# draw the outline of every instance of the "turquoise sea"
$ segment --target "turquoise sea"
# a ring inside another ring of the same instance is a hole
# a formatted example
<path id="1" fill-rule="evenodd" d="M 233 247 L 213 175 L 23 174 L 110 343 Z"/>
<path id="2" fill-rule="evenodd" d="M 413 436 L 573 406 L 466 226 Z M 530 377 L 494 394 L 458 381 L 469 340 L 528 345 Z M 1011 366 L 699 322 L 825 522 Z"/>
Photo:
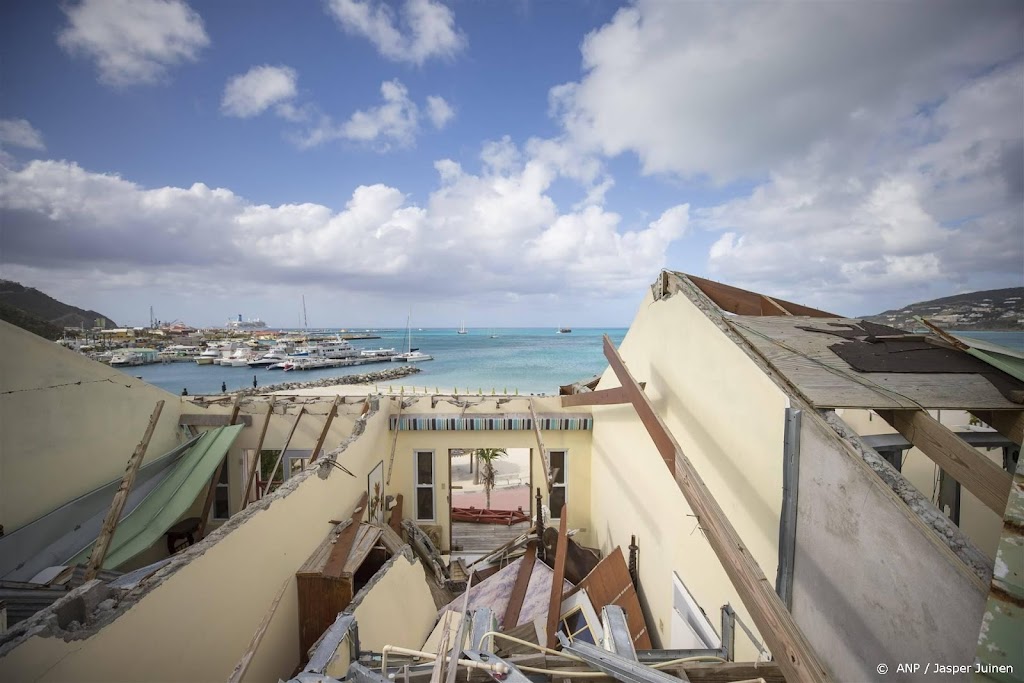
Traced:
<path id="1" fill-rule="evenodd" d="M 575 328 L 569 334 L 559 334 L 552 328 L 469 329 L 467 334 L 459 335 L 454 328 L 413 330 L 413 347 L 433 356 L 435 360 L 419 363 L 420 372 L 395 383 L 446 390 L 455 387 L 461 391 L 510 392 L 555 394 L 559 386 L 590 377 L 603 371 L 607 364 L 602 352 L 602 335 L 607 334 L 617 346 L 622 340 L 627 328 Z M 371 372 L 396 365 L 391 363 L 287 373 L 275 370 L 224 367 L 181 362 L 126 368 L 126 372 L 176 394 L 186 387 L 191 395 L 220 393 L 222 381 L 231 390 L 251 387 L 254 374 L 260 386 L 283 382 L 305 381 Z M 351 341 L 354 347 L 362 349 L 385 347 L 405 351 L 405 329 L 375 331 L 382 339 Z M 972 332 L 958 333 L 1024 351 L 1024 332 Z"/>
<path id="2" fill-rule="evenodd" d="M 459 335 L 453 328 L 412 330 L 412 345 L 435 359 L 417 364 L 421 371 L 395 383 L 450 390 L 453 386 L 462 391 L 510 392 L 556 394 L 559 386 L 600 374 L 607 365 L 602 349 L 602 336 L 606 333 L 617 346 L 622 340 L 627 328 L 574 328 L 571 333 L 558 334 L 554 328 L 468 329 L 466 335 Z M 395 363 L 370 364 L 354 367 L 284 373 L 280 370 L 237 368 L 182 362 L 124 368 L 125 372 L 176 394 L 186 387 L 192 395 L 219 393 L 223 381 L 229 390 L 251 387 L 254 373 L 260 386 L 284 382 L 309 381 L 322 378 L 366 373 L 399 365 Z M 391 348 L 406 351 L 406 329 L 374 331 L 381 339 L 351 341 L 352 346 L 360 349 Z"/>

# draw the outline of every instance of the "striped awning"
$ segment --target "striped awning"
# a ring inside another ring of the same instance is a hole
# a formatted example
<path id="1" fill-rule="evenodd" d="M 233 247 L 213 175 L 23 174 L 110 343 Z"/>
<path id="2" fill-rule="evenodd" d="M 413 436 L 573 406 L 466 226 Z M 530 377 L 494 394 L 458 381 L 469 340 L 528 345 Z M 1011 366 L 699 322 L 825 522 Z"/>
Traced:
<path id="1" fill-rule="evenodd" d="M 528 431 L 533 429 L 532 418 L 528 415 L 426 415 L 404 414 L 400 416 L 392 415 L 389 421 L 389 430 L 412 431 Z M 590 431 L 593 427 L 593 416 L 588 414 L 560 414 L 538 416 L 538 426 L 542 431 Z"/>

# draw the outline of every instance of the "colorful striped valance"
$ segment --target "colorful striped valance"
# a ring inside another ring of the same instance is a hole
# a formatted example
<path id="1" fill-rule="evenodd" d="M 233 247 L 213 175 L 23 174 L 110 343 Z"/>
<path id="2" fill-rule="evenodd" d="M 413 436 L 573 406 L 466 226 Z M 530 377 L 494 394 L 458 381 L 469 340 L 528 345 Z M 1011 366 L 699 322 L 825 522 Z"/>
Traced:
<path id="1" fill-rule="evenodd" d="M 415 415 L 404 414 L 400 416 L 392 415 L 389 420 L 389 430 L 416 431 L 526 431 L 534 429 L 530 415 Z M 561 414 L 556 416 L 537 416 L 540 430 L 551 431 L 590 431 L 593 427 L 592 415 L 582 414 L 573 415 Z"/>

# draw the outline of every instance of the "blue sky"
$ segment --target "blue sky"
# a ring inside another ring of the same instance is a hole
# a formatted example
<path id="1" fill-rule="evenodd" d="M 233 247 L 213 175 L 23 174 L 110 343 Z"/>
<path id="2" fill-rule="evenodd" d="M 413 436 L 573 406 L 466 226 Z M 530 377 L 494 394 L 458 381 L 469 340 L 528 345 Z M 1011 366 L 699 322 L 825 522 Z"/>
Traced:
<path id="1" fill-rule="evenodd" d="M 0 274 L 127 323 L 145 323 L 151 304 L 160 318 L 214 325 L 239 312 L 279 325 L 296 325 L 303 294 L 314 325 L 401 325 L 410 307 L 424 325 L 627 325 L 660 267 L 686 271 L 842 313 L 868 313 L 951 292 L 1022 284 L 1024 272 L 1024 8 L 1017 3 L 767 4 L 761 3 L 376 1 L 222 2 L 79 0 L 65 3 L 7 2 L 0 11 Z"/>

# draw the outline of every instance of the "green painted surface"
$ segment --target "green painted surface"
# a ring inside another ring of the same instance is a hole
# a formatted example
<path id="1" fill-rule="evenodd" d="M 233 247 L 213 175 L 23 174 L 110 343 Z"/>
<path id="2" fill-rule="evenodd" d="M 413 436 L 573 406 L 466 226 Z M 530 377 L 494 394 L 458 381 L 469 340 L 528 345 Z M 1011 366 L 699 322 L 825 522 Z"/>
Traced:
<path id="1" fill-rule="evenodd" d="M 1024 382 L 1024 360 L 1011 356 L 993 352 L 980 350 L 972 347 L 967 350 L 967 353 L 985 362 Z"/>
<path id="2" fill-rule="evenodd" d="M 210 430 L 184 455 L 171 472 L 131 513 L 120 519 L 103 565 L 104 569 L 114 569 L 149 548 L 161 538 L 208 488 L 212 476 L 245 425 L 235 425 Z M 85 563 L 94 545 L 90 544 L 71 560 L 70 564 Z"/>
<path id="3" fill-rule="evenodd" d="M 1014 478 L 1003 522 L 1003 530 L 995 559 L 992 586 L 982 621 L 976 653 L 974 681 L 1006 683 L 1024 680 L 1024 459 L 1020 459 Z"/>

